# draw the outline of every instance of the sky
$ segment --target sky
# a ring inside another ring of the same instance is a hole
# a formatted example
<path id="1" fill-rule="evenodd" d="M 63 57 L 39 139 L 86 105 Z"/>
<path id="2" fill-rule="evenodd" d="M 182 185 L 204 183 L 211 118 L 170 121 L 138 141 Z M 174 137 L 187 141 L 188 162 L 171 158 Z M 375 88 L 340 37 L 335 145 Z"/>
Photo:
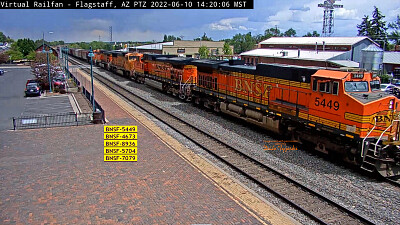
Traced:
<path id="1" fill-rule="evenodd" d="M 302 36 L 309 32 L 315 31 L 322 33 L 323 8 L 318 8 L 318 3 L 323 3 L 323 0 L 254 0 L 254 9 L 181 9 L 177 10 L 159 9 L 129 9 L 125 10 L 119 9 L 106 10 L 100 9 L 62 9 L 54 10 L 50 9 L 38 10 L 0 9 L 0 31 L 14 39 L 29 38 L 34 40 L 41 39 L 44 32 L 46 41 L 63 40 L 68 43 L 82 41 L 86 42 L 95 41 L 109 41 L 109 27 L 112 26 L 113 34 L 113 41 L 162 41 L 164 34 L 178 36 L 183 36 L 183 40 L 192 40 L 201 36 L 205 33 L 214 40 L 220 40 L 233 37 L 237 33 L 263 34 L 266 29 L 277 26 L 283 32 L 290 28 L 296 30 L 298 36 Z M 375 5 L 386 16 L 385 20 L 392 23 L 400 13 L 400 0 L 342 0 L 335 3 L 343 5 L 343 8 L 335 10 L 334 33 L 336 37 L 357 35 L 357 26 L 365 15 L 371 16 Z"/>

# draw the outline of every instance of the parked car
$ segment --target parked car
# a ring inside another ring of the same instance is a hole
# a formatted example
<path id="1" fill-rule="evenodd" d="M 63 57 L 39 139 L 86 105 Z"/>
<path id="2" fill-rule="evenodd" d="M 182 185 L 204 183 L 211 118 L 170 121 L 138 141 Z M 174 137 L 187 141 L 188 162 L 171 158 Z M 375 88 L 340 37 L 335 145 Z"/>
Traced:
<path id="1" fill-rule="evenodd" d="M 3 75 L 4 74 L 4 70 L 2 69 L 0 69 L 0 75 Z"/>
<path id="2" fill-rule="evenodd" d="M 26 85 L 30 84 L 31 83 L 38 83 L 36 84 L 40 83 L 36 80 L 30 79 L 28 81 L 27 79 Z"/>
<path id="3" fill-rule="evenodd" d="M 380 86 L 382 91 L 387 92 L 392 92 L 394 87 L 396 87 L 395 85 L 391 84 L 381 84 Z"/>
<path id="4" fill-rule="evenodd" d="M 25 92 L 25 97 L 32 96 L 39 96 L 41 95 L 41 91 L 40 87 L 38 83 L 29 83 L 26 85 Z"/>
<path id="5" fill-rule="evenodd" d="M 57 77 L 53 79 L 53 83 L 54 87 L 58 87 L 62 89 L 65 88 L 66 81 L 65 80 L 63 77 Z"/>

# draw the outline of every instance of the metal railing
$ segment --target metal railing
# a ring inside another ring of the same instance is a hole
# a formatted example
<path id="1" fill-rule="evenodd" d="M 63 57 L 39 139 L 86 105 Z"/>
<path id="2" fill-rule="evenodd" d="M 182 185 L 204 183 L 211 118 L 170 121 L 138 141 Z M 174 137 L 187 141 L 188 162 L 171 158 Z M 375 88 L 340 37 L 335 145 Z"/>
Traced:
<path id="1" fill-rule="evenodd" d="M 28 129 L 45 128 L 49 127 L 72 126 L 76 126 L 83 125 L 92 124 L 93 118 L 93 113 L 80 113 L 82 114 L 76 113 L 71 112 L 69 113 L 58 114 L 40 115 L 27 116 L 17 117 L 12 117 L 13 125 L 13 130 L 22 129 Z"/>

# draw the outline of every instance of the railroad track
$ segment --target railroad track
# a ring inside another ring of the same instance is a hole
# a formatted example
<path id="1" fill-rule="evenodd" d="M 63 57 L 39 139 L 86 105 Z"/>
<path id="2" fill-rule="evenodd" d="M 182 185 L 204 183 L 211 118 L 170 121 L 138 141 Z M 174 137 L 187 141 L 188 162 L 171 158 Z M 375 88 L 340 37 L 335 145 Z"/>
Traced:
<path id="1" fill-rule="evenodd" d="M 385 178 L 385 181 L 395 186 L 400 187 L 400 176 L 395 176 L 397 177 L 389 178 Z"/>
<path id="2" fill-rule="evenodd" d="M 212 155 L 271 193 L 314 220 L 322 224 L 375 224 L 368 219 L 348 209 L 299 183 L 296 181 L 243 153 L 239 150 L 225 142 L 214 137 L 177 117 L 142 98 L 132 93 L 128 90 L 94 72 L 93 73 L 94 77 L 101 83 L 122 96 L 127 100 L 158 119 L 205 150 Z M 90 73 L 90 69 L 83 68 L 86 72 Z M 81 63 L 74 60 L 74 63 Z"/>

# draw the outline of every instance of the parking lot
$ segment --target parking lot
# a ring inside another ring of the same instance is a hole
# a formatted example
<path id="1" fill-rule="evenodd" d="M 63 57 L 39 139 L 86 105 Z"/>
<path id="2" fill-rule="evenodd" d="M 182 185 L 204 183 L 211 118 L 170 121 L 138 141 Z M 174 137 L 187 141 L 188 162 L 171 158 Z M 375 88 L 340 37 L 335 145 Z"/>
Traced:
<path id="1" fill-rule="evenodd" d="M 30 79 L 35 79 L 31 72 L 30 67 L 23 66 L 25 67 L 14 66 L 10 67 L 0 66 L 5 72 L 4 74 L 0 76 L 0 103 L 1 107 L 0 120 L 0 130 L 8 130 L 13 128 L 12 118 L 15 117 L 35 115 L 44 115 L 61 113 L 76 112 L 74 105 L 70 103 L 73 102 L 72 97 L 68 95 L 63 95 L 47 96 L 43 95 L 39 97 L 24 97 L 25 93 L 24 92 L 27 80 Z"/>

